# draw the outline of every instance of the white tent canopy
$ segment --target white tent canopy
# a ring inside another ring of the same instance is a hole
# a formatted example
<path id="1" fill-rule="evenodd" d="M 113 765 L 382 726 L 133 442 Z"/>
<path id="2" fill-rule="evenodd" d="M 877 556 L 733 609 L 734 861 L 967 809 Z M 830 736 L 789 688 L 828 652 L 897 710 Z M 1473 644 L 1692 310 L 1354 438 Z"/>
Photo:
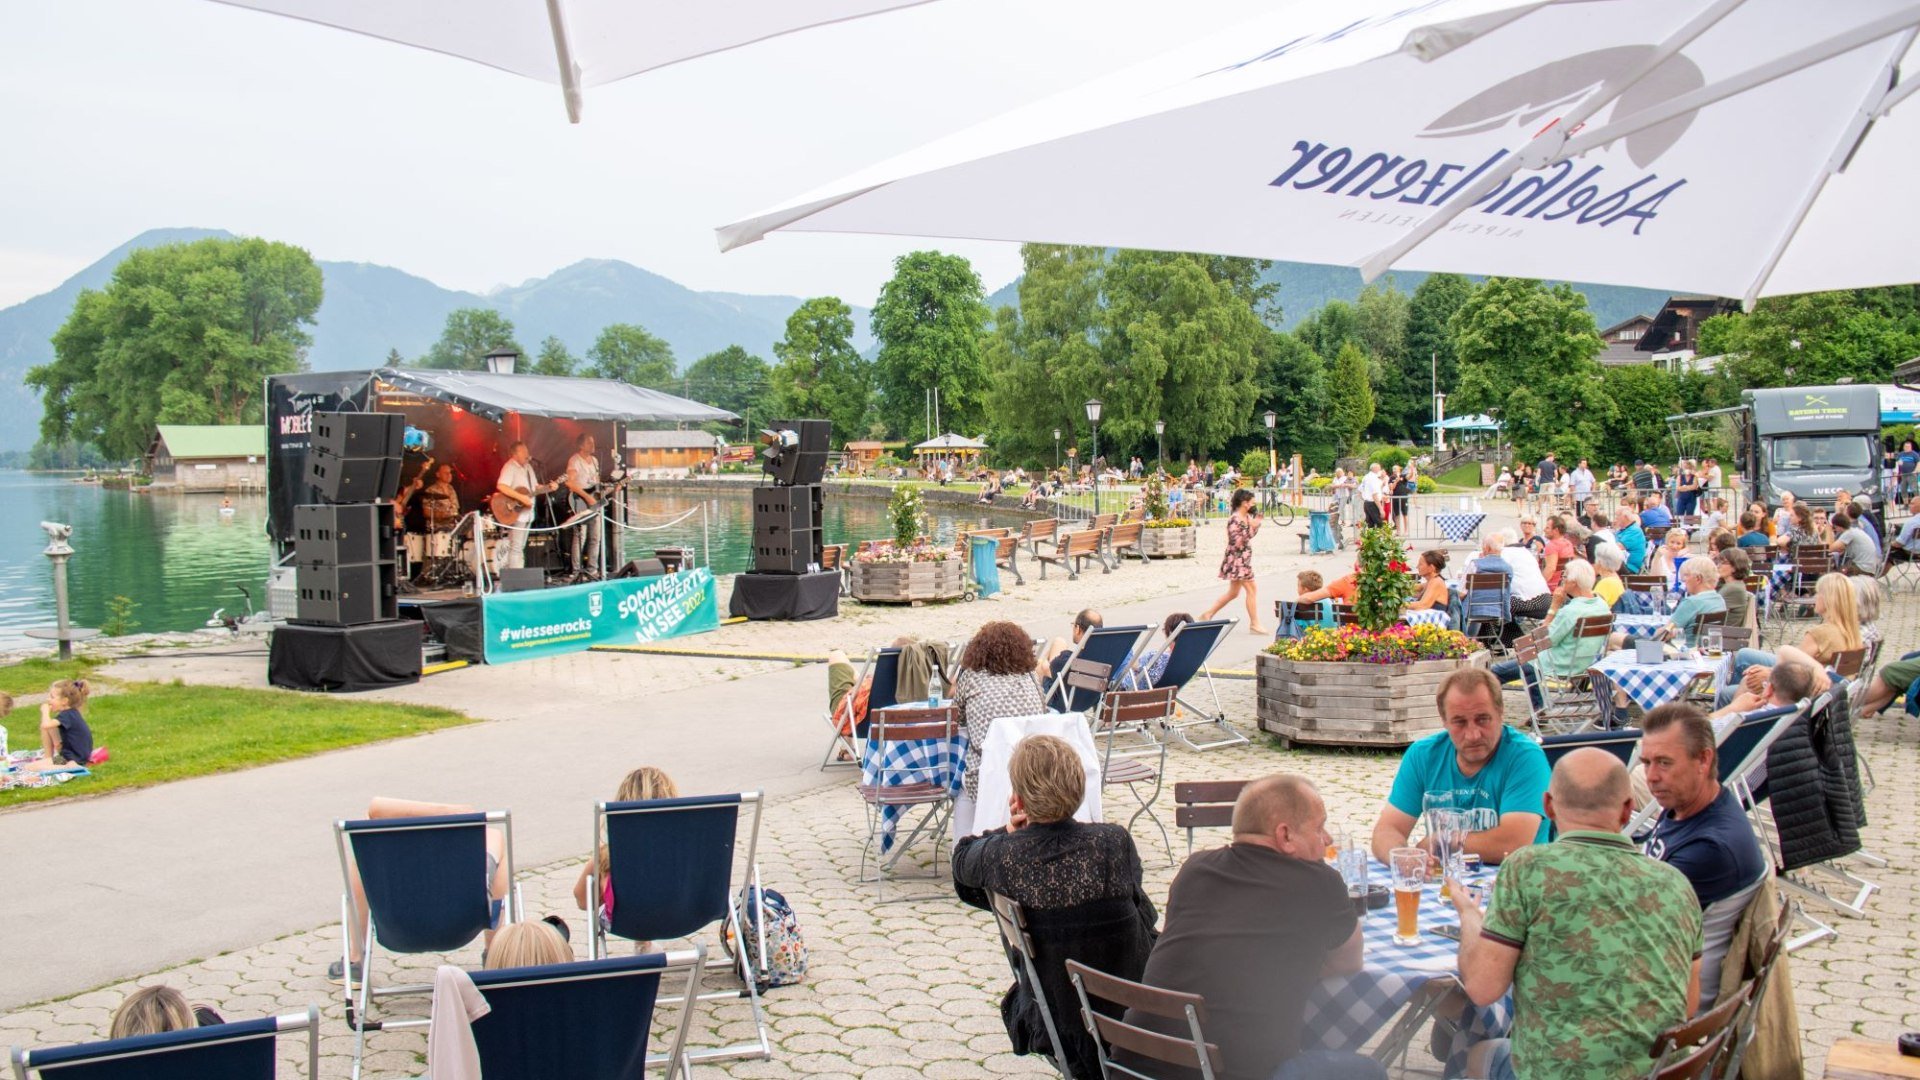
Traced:
<path id="1" fill-rule="evenodd" d="M 778 230 L 1011 240 L 1194 251 L 1362 267 L 1371 277 L 1392 266 L 1624 284 L 1742 297 L 1920 281 L 1920 217 L 1904 212 L 1920 157 L 1920 108 L 1894 109 L 1920 82 L 1920 57 L 1911 57 L 1920 7 L 1902 0 L 1605 0 L 1516 4 L 1511 0 L 1354 0 L 1339 4 L 1280 0 L 1272 14 L 951 136 L 718 230 L 723 249 L 750 243 Z"/>
<path id="2" fill-rule="evenodd" d="M 982 440 L 973 439 L 953 433 L 946 433 L 917 444 L 914 448 L 916 452 L 956 451 L 984 451 L 988 445 Z"/>
<path id="3" fill-rule="evenodd" d="M 584 88 L 617 81 L 643 72 L 812 27 L 924 3 L 929 0 L 699 0 L 675 4 L 652 0 L 215 0 L 221 3 L 292 17 L 461 58 L 562 87 L 569 118 L 579 123 Z"/>

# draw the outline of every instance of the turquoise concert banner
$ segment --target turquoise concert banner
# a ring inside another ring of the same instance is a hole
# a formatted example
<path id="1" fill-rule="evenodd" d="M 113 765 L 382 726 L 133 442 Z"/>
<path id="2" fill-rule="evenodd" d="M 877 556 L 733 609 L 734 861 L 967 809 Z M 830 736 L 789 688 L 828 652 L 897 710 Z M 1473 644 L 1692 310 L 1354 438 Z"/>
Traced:
<path id="1" fill-rule="evenodd" d="M 719 622 L 715 582 L 710 569 L 700 568 L 665 575 L 611 580 L 551 589 L 489 594 L 483 601 L 486 663 L 498 663 L 569 653 L 598 645 L 647 643 L 717 629 Z"/>

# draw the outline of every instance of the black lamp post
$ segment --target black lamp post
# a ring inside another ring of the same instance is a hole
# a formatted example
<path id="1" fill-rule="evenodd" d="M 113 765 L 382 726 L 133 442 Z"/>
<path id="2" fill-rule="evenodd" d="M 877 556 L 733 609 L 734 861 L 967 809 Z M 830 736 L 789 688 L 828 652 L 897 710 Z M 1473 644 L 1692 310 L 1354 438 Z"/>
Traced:
<path id="1" fill-rule="evenodd" d="M 1093 511 L 1096 517 L 1100 512 L 1099 488 L 1100 470 L 1100 457 L 1098 449 L 1098 426 L 1102 410 L 1102 402 L 1098 399 L 1089 399 L 1085 404 L 1086 414 L 1092 428 L 1093 492 Z"/>
<path id="2" fill-rule="evenodd" d="M 1269 476 L 1277 476 L 1278 471 L 1275 453 L 1274 437 L 1277 420 L 1277 413 L 1271 409 L 1264 413 L 1263 419 L 1267 430 L 1269 445 Z"/>
<path id="3" fill-rule="evenodd" d="M 1052 433 L 1056 449 L 1056 471 L 1060 468 L 1061 463 L 1060 448 L 1060 442 L 1062 435 L 1060 428 L 1055 428 Z"/>
<path id="4" fill-rule="evenodd" d="M 1165 472 L 1164 436 L 1165 420 L 1156 420 L 1154 425 L 1156 433 L 1159 460 L 1158 465 L 1159 471 Z"/>

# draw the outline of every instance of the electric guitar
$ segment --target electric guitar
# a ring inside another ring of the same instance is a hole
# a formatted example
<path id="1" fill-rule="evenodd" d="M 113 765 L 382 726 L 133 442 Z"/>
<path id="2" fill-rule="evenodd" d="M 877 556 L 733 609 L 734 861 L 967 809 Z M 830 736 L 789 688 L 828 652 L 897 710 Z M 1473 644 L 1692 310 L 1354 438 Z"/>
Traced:
<path id="1" fill-rule="evenodd" d="M 519 524 L 522 520 L 531 514 L 532 507 L 521 503 L 496 490 L 489 498 L 489 507 L 495 520 L 503 526 L 511 526 Z M 512 490 L 530 499 L 537 493 L 522 486 L 515 485 Z M 556 479 L 540 486 L 541 491 L 552 490 L 559 481 Z"/>
<path id="2" fill-rule="evenodd" d="M 591 510 L 599 503 L 603 503 L 610 497 L 627 487 L 632 478 L 631 474 L 623 474 L 618 478 L 595 485 L 587 491 L 597 502 L 590 503 L 578 494 L 569 491 L 569 504 L 571 513 L 576 515 Z"/>

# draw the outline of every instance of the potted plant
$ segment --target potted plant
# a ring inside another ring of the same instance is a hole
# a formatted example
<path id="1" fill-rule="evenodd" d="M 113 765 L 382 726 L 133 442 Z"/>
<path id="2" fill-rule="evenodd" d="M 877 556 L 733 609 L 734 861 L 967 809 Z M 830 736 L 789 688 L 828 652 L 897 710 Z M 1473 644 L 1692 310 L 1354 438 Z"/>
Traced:
<path id="1" fill-rule="evenodd" d="M 1354 612 L 1356 625 L 1309 629 L 1301 638 L 1277 642 L 1256 657 L 1258 718 L 1261 728 L 1279 736 L 1284 746 L 1295 744 L 1401 747 L 1443 726 L 1434 698 L 1441 681 L 1455 669 L 1486 664 L 1486 654 L 1471 637 L 1443 627 L 1399 621 L 1414 580 L 1401 542 L 1384 526 L 1362 532 Z"/>
<path id="2" fill-rule="evenodd" d="M 1143 495 L 1146 520 L 1141 539 L 1141 554 L 1150 557 L 1176 557 L 1193 555 L 1197 547 L 1197 531 L 1191 518 L 1172 516 L 1166 495 L 1167 479 L 1165 473 L 1157 470 L 1144 482 Z"/>
<path id="3" fill-rule="evenodd" d="M 863 602 L 919 603 L 960 597 L 965 591 L 963 562 L 953 549 L 932 544 L 924 520 L 924 502 L 918 485 L 904 484 L 896 488 L 889 500 L 889 514 L 895 530 L 890 543 L 875 545 L 855 555 L 849 567 L 849 589 L 852 597 Z"/>

